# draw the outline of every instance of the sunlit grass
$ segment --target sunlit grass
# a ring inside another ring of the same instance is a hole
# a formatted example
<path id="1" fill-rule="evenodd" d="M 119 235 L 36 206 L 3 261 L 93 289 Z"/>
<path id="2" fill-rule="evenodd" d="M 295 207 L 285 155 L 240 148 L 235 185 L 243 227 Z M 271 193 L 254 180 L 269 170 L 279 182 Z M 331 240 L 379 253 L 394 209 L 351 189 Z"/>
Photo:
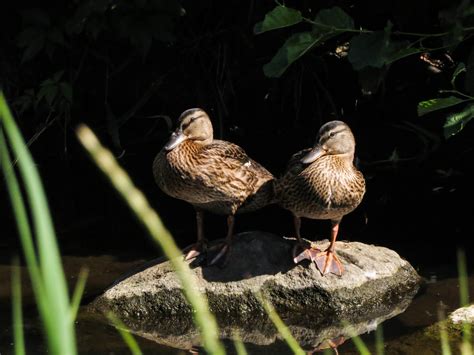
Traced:
<path id="1" fill-rule="evenodd" d="M 438 321 L 439 327 L 440 343 L 441 351 L 442 355 L 451 355 L 451 350 L 449 342 L 449 338 L 448 333 L 446 327 L 445 319 L 445 315 L 443 309 L 440 307 L 438 310 Z"/>
<path id="2" fill-rule="evenodd" d="M 151 207 L 143 193 L 136 188 L 128 175 L 119 165 L 110 151 L 104 148 L 93 133 L 88 127 L 81 125 L 77 130 L 77 136 L 97 165 L 104 173 L 145 227 L 154 240 L 162 249 L 164 253 L 170 261 L 183 287 L 185 296 L 195 311 L 193 314 L 195 322 L 202 335 L 204 348 L 211 354 L 225 354 L 224 348 L 220 342 L 217 324 L 214 317 L 211 313 L 205 296 L 201 294 L 196 285 L 196 280 L 188 265 L 183 260 L 181 252 L 171 235 L 162 222 L 159 216 Z"/>
<path id="3" fill-rule="evenodd" d="M 28 269 L 48 345 L 49 351 L 54 354 L 68 355 L 77 353 L 75 339 L 74 324 L 70 316 L 70 308 L 68 292 L 50 212 L 39 174 L 17 126 L 13 118 L 2 93 L 0 93 L 0 151 L 1 163 L 14 214 Z M 8 145 L 18 162 L 18 167 L 28 202 L 29 214 L 26 208 L 18 180 L 12 166 Z M 30 221 L 27 215 L 31 216 L 33 228 L 30 227 Z M 34 243 L 32 229 L 34 232 Z"/>
<path id="4" fill-rule="evenodd" d="M 383 355 L 384 353 L 384 345 L 383 328 L 381 324 L 379 324 L 376 329 L 375 332 L 375 344 L 376 354 L 379 355 Z"/>
<path id="5" fill-rule="evenodd" d="M 306 353 L 301 347 L 297 341 L 293 336 L 290 331 L 288 327 L 283 321 L 280 317 L 271 303 L 261 293 L 257 293 L 256 296 L 260 302 L 270 319 L 273 323 L 277 330 L 283 338 L 294 354 L 301 355 Z"/>
<path id="6" fill-rule="evenodd" d="M 109 320 L 115 327 L 121 336 L 123 340 L 128 347 L 132 355 L 142 355 L 142 352 L 138 344 L 126 326 L 116 315 L 112 313 L 107 313 L 107 317 Z"/>
<path id="7" fill-rule="evenodd" d="M 237 355 L 246 355 L 248 354 L 244 344 L 241 338 L 239 331 L 238 332 L 237 330 L 233 332 L 233 339 L 234 345 L 236 352 Z"/>

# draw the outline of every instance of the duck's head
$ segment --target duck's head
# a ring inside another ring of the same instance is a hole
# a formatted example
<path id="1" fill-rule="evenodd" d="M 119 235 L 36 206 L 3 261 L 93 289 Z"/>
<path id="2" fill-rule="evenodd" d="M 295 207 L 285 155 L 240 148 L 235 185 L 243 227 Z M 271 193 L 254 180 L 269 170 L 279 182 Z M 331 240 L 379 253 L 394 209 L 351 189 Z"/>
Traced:
<path id="1" fill-rule="evenodd" d="M 320 129 L 315 144 L 309 153 L 304 156 L 301 160 L 302 163 L 309 164 L 321 157 L 327 155 L 336 155 L 345 157 L 352 162 L 354 156 L 355 146 L 355 140 L 352 132 L 348 125 L 344 122 L 335 120 L 325 123 Z"/>
<path id="2" fill-rule="evenodd" d="M 205 145 L 211 143 L 213 139 L 213 128 L 209 117 L 205 111 L 199 108 L 193 108 L 185 111 L 181 114 L 178 120 L 178 127 L 172 134 L 169 140 L 165 146 L 166 151 L 170 151 L 177 147 L 178 145 L 187 140 L 191 140 L 197 143 Z"/>

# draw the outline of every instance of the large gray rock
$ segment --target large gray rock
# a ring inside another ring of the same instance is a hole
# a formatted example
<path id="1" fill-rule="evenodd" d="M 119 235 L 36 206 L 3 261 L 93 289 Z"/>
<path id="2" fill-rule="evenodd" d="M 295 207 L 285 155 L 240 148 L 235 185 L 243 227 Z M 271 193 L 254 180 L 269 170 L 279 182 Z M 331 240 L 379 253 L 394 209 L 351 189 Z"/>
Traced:
<path id="1" fill-rule="evenodd" d="M 230 334 L 232 329 L 240 328 L 240 333 L 251 339 L 243 339 L 255 343 L 266 343 L 277 336 L 254 293 L 260 292 L 273 303 L 277 311 L 294 332 L 307 339 L 308 345 L 316 346 L 325 330 L 327 334 L 326 339 L 341 335 L 341 321 L 355 324 L 372 325 L 404 310 L 418 290 L 420 277 L 409 263 L 393 251 L 386 248 L 355 242 L 337 242 L 336 249 L 346 271 L 341 277 L 331 274 L 322 276 L 312 263 L 293 264 L 291 254 L 294 242 L 265 232 L 247 232 L 235 236 L 234 242 L 225 267 L 193 267 L 199 290 L 207 295 L 211 310 L 217 317 L 224 338 Z M 191 310 L 182 294 L 180 284 L 168 261 L 162 261 L 118 281 L 90 304 L 89 311 L 101 313 L 112 311 L 122 318 L 127 325 L 140 334 L 156 340 L 161 337 L 163 343 L 176 342 L 189 345 L 196 342 L 197 333 L 192 323 Z M 322 250 L 328 246 L 328 241 L 315 243 Z M 309 337 L 308 331 L 314 335 Z"/>

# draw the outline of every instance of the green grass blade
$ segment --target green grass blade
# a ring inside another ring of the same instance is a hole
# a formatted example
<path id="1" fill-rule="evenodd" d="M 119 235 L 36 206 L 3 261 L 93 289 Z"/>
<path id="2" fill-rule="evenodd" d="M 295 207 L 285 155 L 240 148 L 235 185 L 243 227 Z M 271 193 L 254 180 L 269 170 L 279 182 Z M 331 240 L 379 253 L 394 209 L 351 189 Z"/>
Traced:
<path id="1" fill-rule="evenodd" d="M 110 313 L 106 316 L 109 320 L 115 327 L 123 339 L 126 344 L 133 355 L 142 355 L 142 352 L 138 344 L 123 322 L 116 316 L 112 313 Z"/>
<path id="2" fill-rule="evenodd" d="M 41 272 L 44 292 L 41 296 L 47 300 L 47 312 L 43 313 L 44 309 L 40 308 L 47 336 L 50 351 L 55 354 L 76 354 L 74 327 L 69 317 L 69 300 L 66 282 L 57 245 L 51 217 L 45 195 L 37 169 L 8 107 L 4 96 L 0 92 L 0 118 L 6 135 L 13 152 L 18 160 L 18 165 L 28 199 L 35 230 Z"/>
<path id="3" fill-rule="evenodd" d="M 302 355 L 307 354 L 301 347 L 291 333 L 289 329 L 282 320 L 274 308 L 272 304 L 259 293 L 255 294 L 262 305 L 270 319 L 273 323 L 280 334 L 283 338 L 294 354 Z"/>
<path id="4" fill-rule="evenodd" d="M 11 163 L 11 159 L 8 150 L 3 132 L 3 128 L 0 125 L 0 160 L 11 203 L 17 226 L 17 228 L 31 280 L 37 303 L 40 314 L 45 315 L 48 311 L 47 299 L 44 288 L 36 254 L 34 248 L 31 230 L 21 190 Z"/>
<path id="5" fill-rule="evenodd" d="M 381 324 L 379 324 L 375 332 L 375 342 L 376 354 L 379 355 L 384 355 L 384 345 L 383 328 Z"/>
<path id="6" fill-rule="evenodd" d="M 248 354 L 244 344 L 238 331 L 234 331 L 233 334 L 233 341 L 236 352 L 237 355 L 246 355 Z"/>
<path id="7" fill-rule="evenodd" d="M 81 269 L 78 278 L 74 291 L 71 302 L 71 322 L 74 322 L 77 316 L 78 311 L 80 306 L 80 302 L 85 288 L 87 278 L 89 273 L 89 269 Z"/>
<path id="8" fill-rule="evenodd" d="M 129 206 L 170 261 L 184 289 L 184 295 L 195 311 L 194 319 L 202 335 L 203 345 L 208 353 L 221 355 L 225 353 L 223 345 L 219 340 L 218 328 L 214 316 L 210 313 L 207 300 L 200 292 L 196 286 L 195 277 L 187 265 L 182 259 L 180 250 L 158 215 L 151 207 L 143 193 L 137 189 L 125 171 L 120 167 L 111 153 L 102 146 L 94 134 L 88 127 L 81 125 L 77 130 L 77 136 L 92 158 L 98 166 L 105 174 Z"/>
<path id="9" fill-rule="evenodd" d="M 358 351 L 360 355 L 369 355 L 371 354 L 369 350 L 361 338 L 357 335 L 353 336 L 351 336 L 351 338 Z"/>
<path id="10" fill-rule="evenodd" d="M 369 355 L 371 354 L 368 348 L 360 337 L 354 330 L 350 323 L 343 321 L 342 324 L 347 330 L 351 339 L 360 355 Z"/>
<path id="11" fill-rule="evenodd" d="M 37 258 L 34 248 L 31 230 L 21 190 L 11 164 L 11 160 L 6 143 L 2 128 L 0 125 L 0 162 L 5 179 L 17 226 L 19 236 L 30 275 L 33 288 L 39 300 L 38 307 L 46 312 L 47 308 L 45 303 L 41 300 L 45 300 L 43 286 Z"/>
<path id="12" fill-rule="evenodd" d="M 25 345 L 23 329 L 22 303 L 21 284 L 21 276 L 19 264 L 18 260 L 15 260 L 12 264 L 12 273 L 11 277 L 12 283 L 12 317 L 13 323 L 14 345 L 14 349 L 15 355 L 25 355 Z"/>
<path id="13" fill-rule="evenodd" d="M 441 307 L 439 308 L 438 309 L 438 319 L 440 338 L 441 354 L 444 355 L 451 355 L 451 351 L 447 330 L 446 328 L 445 317 L 444 313 Z"/>

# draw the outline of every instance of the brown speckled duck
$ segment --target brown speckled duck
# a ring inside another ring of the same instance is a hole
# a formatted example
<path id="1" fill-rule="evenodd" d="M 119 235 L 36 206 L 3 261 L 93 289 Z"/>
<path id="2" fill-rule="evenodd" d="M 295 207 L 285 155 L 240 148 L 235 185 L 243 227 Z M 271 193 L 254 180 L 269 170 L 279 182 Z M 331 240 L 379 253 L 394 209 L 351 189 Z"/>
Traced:
<path id="1" fill-rule="evenodd" d="M 228 229 L 225 243 L 208 264 L 214 264 L 225 255 L 230 247 L 233 233 L 234 217 L 236 213 L 253 211 L 273 202 L 273 175 L 258 163 L 247 156 L 244 150 L 235 144 L 225 141 L 213 139 L 213 129 L 212 124 L 206 112 L 198 108 L 193 108 L 183 112 L 179 118 L 178 126 L 168 142 L 155 158 L 153 165 L 153 173 L 158 186 L 167 194 L 175 198 L 189 202 L 195 207 L 197 223 L 197 240 L 185 257 L 186 260 L 194 258 L 201 253 L 206 246 L 203 229 L 203 212 L 208 211 L 218 214 L 227 215 L 227 221 Z"/>
<path id="2" fill-rule="evenodd" d="M 332 121 L 323 125 L 320 129 L 314 147 L 309 149 L 303 150 L 293 155 L 284 174 L 275 184 L 276 197 L 280 205 L 293 213 L 296 236 L 299 241 L 293 252 L 294 262 L 297 263 L 305 259 L 312 260 L 323 275 L 329 272 L 342 275 L 343 267 L 335 252 L 335 243 L 340 223 L 343 216 L 353 211 L 360 203 L 365 192 L 365 181 L 363 176 L 353 164 L 355 148 L 355 139 L 348 125 L 341 121 Z M 319 250 L 304 242 L 300 235 L 301 217 L 316 219 L 330 220 L 332 225 L 329 247 L 324 251 Z M 298 247 L 303 249 L 302 253 L 297 253 Z"/>

